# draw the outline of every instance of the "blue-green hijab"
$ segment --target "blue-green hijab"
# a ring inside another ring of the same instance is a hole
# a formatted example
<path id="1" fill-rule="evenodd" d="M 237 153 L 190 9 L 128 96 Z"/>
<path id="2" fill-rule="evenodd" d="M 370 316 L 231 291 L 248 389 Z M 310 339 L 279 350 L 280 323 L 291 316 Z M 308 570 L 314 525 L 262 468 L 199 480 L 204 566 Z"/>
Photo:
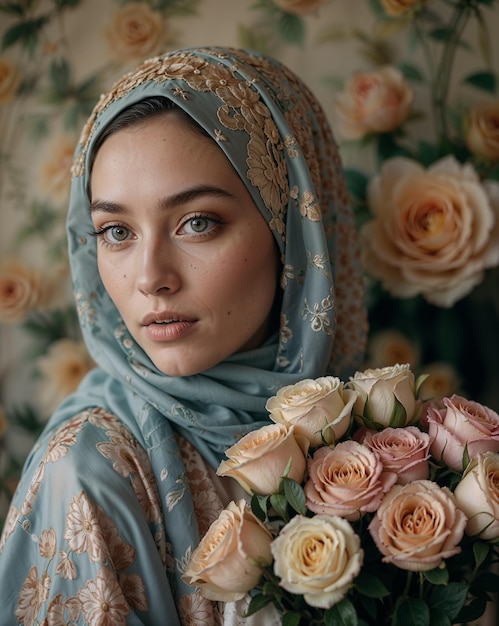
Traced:
<path id="1" fill-rule="evenodd" d="M 183 469 L 174 434 L 181 433 L 216 468 L 228 447 L 249 430 L 266 423 L 265 401 L 284 385 L 330 373 L 346 380 L 360 363 L 364 349 L 366 326 L 361 273 L 357 255 L 357 239 L 335 142 L 320 106 L 305 85 L 285 67 L 263 55 L 232 49 L 200 48 L 175 51 L 146 61 L 137 70 L 123 77 L 102 97 L 84 129 L 75 155 L 68 221 L 69 249 L 76 303 L 85 342 L 98 367 L 85 378 L 77 392 L 64 403 L 51 419 L 51 428 L 85 408 L 97 406 L 110 410 L 132 430 L 149 454 L 163 502 L 166 530 L 179 556 L 185 554 L 185 546 L 197 540 L 192 503 L 187 495 L 170 513 L 166 504 Z M 279 333 L 255 351 L 236 354 L 204 373 L 182 378 L 166 376 L 157 369 L 128 332 L 99 278 L 87 192 L 90 151 L 99 134 L 118 113 L 133 103 L 153 95 L 167 96 L 194 118 L 218 144 L 241 177 L 273 233 L 282 255 L 282 302 Z"/>

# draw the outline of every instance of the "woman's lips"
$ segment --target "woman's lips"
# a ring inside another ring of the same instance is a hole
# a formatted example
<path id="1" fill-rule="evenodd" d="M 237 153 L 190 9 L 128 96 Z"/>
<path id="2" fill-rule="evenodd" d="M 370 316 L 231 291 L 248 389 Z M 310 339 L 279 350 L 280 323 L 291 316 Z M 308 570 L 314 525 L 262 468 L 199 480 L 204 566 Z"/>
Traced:
<path id="1" fill-rule="evenodd" d="M 169 318 L 164 320 L 155 320 L 145 324 L 146 333 L 149 339 L 153 341 L 161 341 L 161 342 L 178 340 L 184 337 L 192 331 L 197 321 L 186 319 Z"/>

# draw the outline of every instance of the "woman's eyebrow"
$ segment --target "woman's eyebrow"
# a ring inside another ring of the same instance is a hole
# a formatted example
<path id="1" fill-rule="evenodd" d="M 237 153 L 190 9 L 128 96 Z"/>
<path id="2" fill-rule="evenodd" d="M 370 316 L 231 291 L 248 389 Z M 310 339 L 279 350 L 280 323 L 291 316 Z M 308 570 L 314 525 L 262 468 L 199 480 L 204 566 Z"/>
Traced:
<path id="1" fill-rule="evenodd" d="M 172 209 L 195 200 L 202 197 L 213 196 L 232 199 L 237 199 L 234 194 L 224 189 L 210 185 L 198 185 L 160 199 L 159 204 L 160 209 L 165 210 Z M 121 204 L 110 201 L 100 200 L 96 200 L 90 204 L 89 210 L 91 214 L 98 212 L 104 212 L 114 214 L 121 214 L 126 212 L 126 208 Z"/>
<path id="2" fill-rule="evenodd" d="M 223 197 L 231 199 L 236 199 L 235 195 L 224 189 L 210 185 L 197 185 L 172 195 L 164 198 L 159 201 L 160 207 L 163 209 L 171 209 L 190 202 L 198 198 L 208 196 L 214 196 Z"/>

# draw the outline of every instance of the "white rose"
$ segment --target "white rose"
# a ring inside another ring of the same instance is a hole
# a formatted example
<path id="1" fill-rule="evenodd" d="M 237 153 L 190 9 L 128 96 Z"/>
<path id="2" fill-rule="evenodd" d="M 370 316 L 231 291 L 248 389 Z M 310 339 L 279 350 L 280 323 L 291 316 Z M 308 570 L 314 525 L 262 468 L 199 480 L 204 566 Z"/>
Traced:
<path id="1" fill-rule="evenodd" d="M 271 549 L 274 560 L 274 572 L 280 579 L 279 585 L 292 594 L 303 594 L 306 602 L 311 606 L 327 609 L 337 603 L 345 596 L 352 584 L 353 579 L 359 574 L 363 560 L 363 551 L 360 546 L 360 539 L 354 532 L 349 522 L 340 517 L 324 515 L 317 515 L 312 518 L 297 515 L 285 526 L 271 544 Z"/>
<path id="2" fill-rule="evenodd" d="M 345 434 L 350 424 L 352 408 L 358 394 L 354 391 L 345 389 L 339 378 L 330 376 L 314 379 L 305 379 L 295 384 L 281 388 L 278 393 L 267 401 L 266 408 L 270 414 L 270 418 L 275 422 L 289 426 L 293 425 L 296 433 L 305 437 L 309 440 L 312 447 L 317 447 L 324 443 L 334 443 Z"/>
<path id="3" fill-rule="evenodd" d="M 368 369 L 362 372 L 356 372 L 354 376 L 350 378 L 349 386 L 358 392 L 359 396 L 355 403 L 353 411 L 355 417 L 369 428 L 390 426 L 394 428 L 406 426 L 415 420 L 418 403 L 416 399 L 415 378 L 408 364 L 397 365 L 374 369 Z"/>

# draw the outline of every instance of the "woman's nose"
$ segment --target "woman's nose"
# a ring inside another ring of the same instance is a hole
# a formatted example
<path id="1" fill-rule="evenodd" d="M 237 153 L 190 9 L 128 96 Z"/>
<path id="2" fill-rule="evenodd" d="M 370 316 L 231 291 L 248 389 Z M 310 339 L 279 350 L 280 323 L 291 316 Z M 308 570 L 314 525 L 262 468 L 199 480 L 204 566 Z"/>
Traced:
<path id="1" fill-rule="evenodd" d="M 180 276 L 178 264 L 179 263 L 178 254 L 163 242 L 145 244 L 142 248 L 137 271 L 137 289 L 146 296 L 155 295 L 163 291 L 174 293 L 180 288 Z"/>

